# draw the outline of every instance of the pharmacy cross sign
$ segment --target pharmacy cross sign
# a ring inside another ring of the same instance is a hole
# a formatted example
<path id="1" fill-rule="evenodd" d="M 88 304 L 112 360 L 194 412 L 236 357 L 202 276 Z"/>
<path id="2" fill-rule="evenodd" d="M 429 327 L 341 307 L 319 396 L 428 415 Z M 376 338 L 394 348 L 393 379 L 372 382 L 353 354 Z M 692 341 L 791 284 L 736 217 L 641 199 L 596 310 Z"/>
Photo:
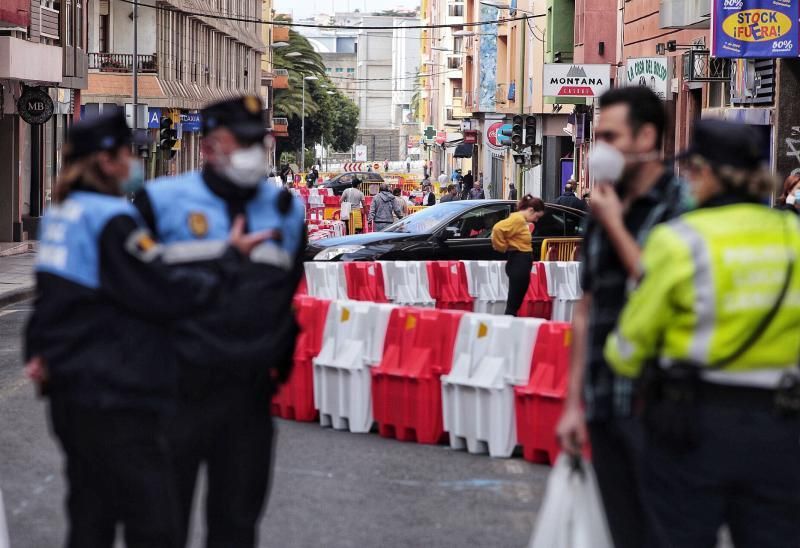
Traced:
<path id="1" fill-rule="evenodd" d="M 437 133 L 434 127 L 432 126 L 427 126 L 423 134 L 425 139 L 429 141 L 431 141 L 436 137 Z"/>

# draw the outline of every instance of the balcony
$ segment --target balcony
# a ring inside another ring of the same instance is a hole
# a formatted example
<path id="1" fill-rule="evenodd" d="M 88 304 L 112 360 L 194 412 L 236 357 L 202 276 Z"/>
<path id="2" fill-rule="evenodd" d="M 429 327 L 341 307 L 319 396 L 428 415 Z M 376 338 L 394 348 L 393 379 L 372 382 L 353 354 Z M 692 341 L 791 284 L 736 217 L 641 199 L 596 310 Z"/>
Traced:
<path id="1" fill-rule="evenodd" d="M 275 137 L 288 137 L 288 118 L 282 117 L 273 117 L 273 133 Z"/>
<path id="2" fill-rule="evenodd" d="M 463 64 L 463 60 L 460 54 L 454 55 L 448 55 L 447 60 L 447 69 L 454 70 L 461 69 Z M 456 77 L 460 76 L 454 76 L 450 75 L 451 78 Z"/>
<path id="3" fill-rule="evenodd" d="M 464 109 L 464 105 L 463 98 L 454 96 L 452 100 L 453 119 L 459 119 L 463 118 L 468 117 L 468 113 Z"/>
<path id="4" fill-rule="evenodd" d="M 284 69 L 274 69 L 273 74 L 274 74 L 273 83 L 273 89 L 289 89 L 289 74 L 288 70 Z"/>
<path id="5" fill-rule="evenodd" d="M 273 26 L 272 33 L 272 43 L 281 42 L 289 42 L 289 28 L 284 26 Z"/>
<path id="6" fill-rule="evenodd" d="M 126 73 L 131 73 L 133 70 L 133 54 L 99 53 L 89 53 L 89 69 L 101 72 Z M 142 73 L 157 73 L 158 67 L 156 55 L 138 55 L 138 71 Z"/>
<path id="7" fill-rule="evenodd" d="M 465 91 L 463 94 L 463 109 L 467 112 L 473 112 L 477 111 L 477 93 L 473 91 Z"/>

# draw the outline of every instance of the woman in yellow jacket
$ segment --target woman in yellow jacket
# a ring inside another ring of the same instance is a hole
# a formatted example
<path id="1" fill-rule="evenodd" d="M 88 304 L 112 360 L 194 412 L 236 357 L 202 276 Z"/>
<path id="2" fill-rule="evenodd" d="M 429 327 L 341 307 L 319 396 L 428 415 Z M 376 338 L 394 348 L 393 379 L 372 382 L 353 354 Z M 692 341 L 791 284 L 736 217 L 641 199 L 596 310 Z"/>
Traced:
<path id="1" fill-rule="evenodd" d="M 516 316 L 530 284 L 530 277 L 533 261 L 531 232 L 527 224 L 537 222 L 544 214 L 545 208 L 542 200 L 527 193 L 519 202 L 517 206 L 517 211 L 495 225 L 492 232 L 492 246 L 497 251 L 506 254 L 507 258 L 505 269 L 509 279 L 509 289 L 505 314 Z"/>

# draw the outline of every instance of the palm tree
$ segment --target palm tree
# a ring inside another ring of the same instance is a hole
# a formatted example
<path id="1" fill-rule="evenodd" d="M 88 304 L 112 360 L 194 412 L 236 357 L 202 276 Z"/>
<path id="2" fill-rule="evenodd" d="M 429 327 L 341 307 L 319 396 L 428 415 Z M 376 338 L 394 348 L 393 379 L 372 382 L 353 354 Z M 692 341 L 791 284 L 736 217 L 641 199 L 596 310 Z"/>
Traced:
<path id="1" fill-rule="evenodd" d="M 301 116 L 302 108 L 302 77 L 313 75 L 321 79 L 325 79 L 325 66 L 321 57 L 306 38 L 297 32 L 290 30 L 289 35 L 289 46 L 276 49 L 274 53 L 274 67 L 289 70 L 289 89 L 279 89 L 274 91 L 274 111 L 288 117 L 295 116 Z M 306 115 L 316 113 L 318 108 L 309 91 L 309 86 L 306 86 L 305 109 Z M 285 56 L 291 52 L 298 52 L 299 56 Z"/>

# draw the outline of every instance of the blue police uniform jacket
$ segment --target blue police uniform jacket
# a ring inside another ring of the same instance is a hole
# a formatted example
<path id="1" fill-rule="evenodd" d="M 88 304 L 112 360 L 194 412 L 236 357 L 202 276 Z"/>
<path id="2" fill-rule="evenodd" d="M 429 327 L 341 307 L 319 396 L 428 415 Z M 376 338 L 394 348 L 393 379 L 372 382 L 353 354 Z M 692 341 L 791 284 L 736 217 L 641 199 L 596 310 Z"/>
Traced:
<path id="1" fill-rule="evenodd" d="M 278 366 L 274 361 L 285 358 L 287 346 L 293 347 L 296 327 L 291 309 L 293 296 L 302 274 L 301 252 L 305 244 L 305 220 L 303 205 L 284 191 L 266 183 L 261 183 L 243 202 L 241 213 L 245 215 L 249 232 L 271 231 L 271 238 L 257 247 L 248 258 L 242 260 L 235 282 L 227 285 L 221 298 L 222 306 L 178 323 L 173 337 L 181 361 L 196 367 L 205 366 L 251 378 L 255 375 L 264 375 L 270 366 Z M 234 213 L 230 201 L 213 191 L 199 172 L 192 172 L 175 177 L 164 178 L 149 184 L 135 202 L 145 212 L 145 218 L 165 248 L 165 255 L 170 261 L 202 269 L 217 260 L 221 248 L 229 237 Z"/>
<path id="2" fill-rule="evenodd" d="M 90 406 L 114 408 L 162 408 L 173 400 L 177 385 L 177 365 L 164 332 L 166 323 L 179 316 L 199 310 L 213 301 L 221 277 L 210 272 L 200 273 L 166 267 L 160 257 L 160 251 L 134 207 L 124 199 L 86 190 L 73 191 L 62 203 L 50 207 L 43 218 L 40 233 L 40 247 L 36 262 L 37 298 L 26 331 L 26 359 L 36 356 L 44 358 L 49 374 L 48 391 L 52 395 Z"/>

